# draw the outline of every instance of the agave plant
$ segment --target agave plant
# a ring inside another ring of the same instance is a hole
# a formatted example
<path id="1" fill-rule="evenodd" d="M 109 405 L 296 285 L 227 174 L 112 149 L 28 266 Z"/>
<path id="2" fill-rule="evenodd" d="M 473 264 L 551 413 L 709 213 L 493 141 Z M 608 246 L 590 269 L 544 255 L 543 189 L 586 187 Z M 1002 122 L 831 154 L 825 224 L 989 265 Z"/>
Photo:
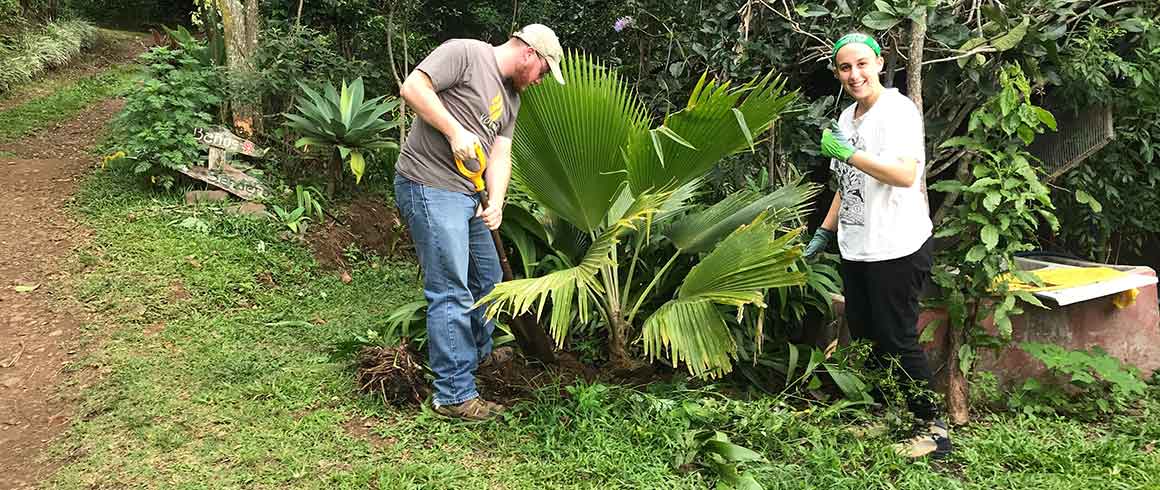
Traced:
<path id="1" fill-rule="evenodd" d="M 516 315 L 534 310 L 541 316 L 551 301 L 549 329 L 560 347 L 574 324 L 588 324 L 594 315 L 609 332 L 609 354 L 614 365 L 627 366 L 636 362 L 628 347 L 639 333 L 645 356 L 654 359 L 663 356 L 698 376 L 718 376 L 731 370 L 738 346 L 726 323 L 727 315 L 764 308 L 763 294 L 769 289 L 802 284 L 806 275 L 790 270 L 801 254 L 797 230 L 784 225 L 799 216 L 816 189 L 795 182 L 767 194 L 745 189 L 708 208 L 696 209 L 688 203 L 705 176 L 724 156 L 754 148 L 754 136 L 763 133 L 798 96 L 786 90 L 783 81 L 772 74 L 735 86 L 701 77 L 683 110 L 667 115 L 661 125 L 652 129 L 643 105 L 613 72 L 584 56 L 571 54 L 563 61 L 567 85 L 543 84 L 525 93 L 513 142 L 513 180 L 545 211 L 539 217 L 521 214 L 504 221 L 526 267 L 548 254 L 566 266 L 545 275 L 501 283 L 478 303 L 489 316 Z M 667 262 L 657 268 L 640 257 L 668 255 Z M 692 268 L 673 267 L 679 262 Z"/>
<path id="2" fill-rule="evenodd" d="M 360 182 L 366 167 L 365 158 L 368 151 L 382 149 L 397 149 L 399 145 L 388 137 L 387 131 L 399 125 L 397 119 L 383 120 L 382 116 L 395 110 L 399 104 L 398 99 L 381 96 L 365 101 L 363 82 L 361 77 L 348 84 L 344 81 L 339 89 L 330 83 L 316 89 L 304 83 L 298 83 L 306 97 L 298 97 L 296 107 L 298 114 L 284 114 L 287 120 L 285 125 L 298 131 L 303 135 L 294 144 L 299 148 L 310 146 L 333 146 L 331 180 L 327 194 L 333 194 L 333 186 L 341 176 L 341 163 L 346 160 L 356 178 L 356 183 Z"/>

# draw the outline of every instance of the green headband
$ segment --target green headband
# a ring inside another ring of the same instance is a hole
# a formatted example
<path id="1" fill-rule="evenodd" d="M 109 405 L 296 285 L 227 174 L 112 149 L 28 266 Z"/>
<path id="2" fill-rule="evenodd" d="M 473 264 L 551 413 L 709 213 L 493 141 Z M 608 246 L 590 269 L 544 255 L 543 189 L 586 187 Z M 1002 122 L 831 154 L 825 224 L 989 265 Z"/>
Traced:
<path id="1" fill-rule="evenodd" d="M 870 47 L 874 51 L 876 55 L 881 56 L 881 49 L 878 43 L 869 35 L 858 33 L 851 33 L 842 37 L 833 44 L 833 56 L 836 60 L 836 56 L 839 50 L 846 45 L 852 43 L 863 43 Z"/>

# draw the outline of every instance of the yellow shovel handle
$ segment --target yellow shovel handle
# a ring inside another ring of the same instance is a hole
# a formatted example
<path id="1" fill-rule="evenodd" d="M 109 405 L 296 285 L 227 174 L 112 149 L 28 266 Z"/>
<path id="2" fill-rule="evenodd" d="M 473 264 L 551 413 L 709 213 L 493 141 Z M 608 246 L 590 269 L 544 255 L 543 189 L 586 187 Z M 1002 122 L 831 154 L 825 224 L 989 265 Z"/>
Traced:
<path id="1" fill-rule="evenodd" d="M 483 177 L 484 172 L 487 166 L 485 153 L 480 145 L 475 145 L 475 150 L 477 159 L 480 165 L 478 170 L 473 172 L 465 167 L 462 160 L 456 157 L 455 161 L 458 171 L 464 176 L 471 180 L 474 185 L 477 192 L 485 190 L 485 183 Z"/>

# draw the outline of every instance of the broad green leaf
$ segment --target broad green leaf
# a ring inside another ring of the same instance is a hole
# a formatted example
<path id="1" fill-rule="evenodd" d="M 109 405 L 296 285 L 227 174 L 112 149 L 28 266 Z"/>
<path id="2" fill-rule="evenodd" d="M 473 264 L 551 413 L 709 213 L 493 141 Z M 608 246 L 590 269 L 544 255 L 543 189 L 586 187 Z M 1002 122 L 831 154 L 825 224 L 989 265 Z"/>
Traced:
<path id="1" fill-rule="evenodd" d="M 361 152 L 356 150 L 350 151 L 350 160 L 349 165 L 356 178 L 356 184 L 360 183 L 365 171 L 365 160 Z"/>
<path id="2" fill-rule="evenodd" d="M 998 191 L 988 191 L 984 198 L 983 203 L 985 209 L 990 212 L 994 212 L 998 207 L 1001 203 L 1002 199 L 1002 194 Z"/>
<path id="3" fill-rule="evenodd" d="M 869 13 L 862 18 L 862 24 L 871 29 L 880 31 L 890 29 L 899 23 L 902 19 L 890 13 L 882 11 L 875 11 Z"/>
<path id="4" fill-rule="evenodd" d="M 970 344 L 965 343 L 960 346 L 959 353 L 959 367 L 960 371 L 964 377 L 969 376 L 970 369 L 973 364 L 974 358 L 974 351 Z"/>
<path id="5" fill-rule="evenodd" d="M 984 244 L 976 244 L 969 250 L 965 258 L 966 261 L 974 263 L 980 261 L 986 255 L 987 249 Z"/>
<path id="6" fill-rule="evenodd" d="M 943 318 L 936 318 L 927 323 L 923 328 L 918 340 L 919 343 L 928 343 L 933 342 L 936 331 L 943 321 Z"/>
<path id="7" fill-rule="evenodd" d="M 830 14 L 830 11 L 824 6 L 817 4 L 809 4 L 797 13 L 802 16 L 807 18 L 824 16 Z"/>
<path id="8" fill-rule="evenodd" d="M 726 461 L 735 463 L 742 462 L 756 462 L 763 461 L 766 459 L 758 453 L 750 449 L 724 441 L 710 440 L 705 443 L 704 450 L 715 453 L 723 457 Z"/>
<path id="9" fill-rule="evenodd" d="M 983 227 L 980 234 L 982 240 L 987 250 L 993 250 L 998 243 L 999 231 L 995 226 L 989 224 Z"/>
<path id="10" fill-rule="evenodd" d="M 1032 106 L 1036 116 L 1039 120 L 1041 122 L 1052 130 L 1056 130 L 1057 126 L 1055 117 L 1052 113 L 1038 106 Z"/>
<path id="11" fill-rule="evenodd" d="M 966 41 L 963 45 L 959 47 L 959 51 L 964 52 L 968 52 L 986 43 L 986 39 L 982 38 L 973 38 Z M 960 68 L 964 68 L 972 59 L 968 57 L 957 59 L 957 63 Z"/>
<path id="12" fill-rule="evenodd" d="M 1082 204 L 1088 204 L 1094 213 L 1099 213 L 1102 211 L 1102 205 L 1088 193 L 1081 189 L 1077 189 L 1075 192 L 1076 201 Z"/>
<path id="13" fill-rule="evenodd" d="M 648 129 L 648 120 L 642 103 L 632 95 L 631 88 L 612 70 L 576 53 L 569 53 L 561 65 L 567 84 L 544 83 L 533 87 L 523 93 L 512 147 L 513 179 L 519 181 L 535 201 L 587 233 L 600 234 L 608 212 L 627 177 L 626 159 L 630 156 L 623 151 L 633 139 L 649 140 L 644 149 L 655 162 L 656 158 Z M 677 133 L 687 137 L 681 128 L 671 128 Z M 673 146 L 685 148 L 674 141 Z"/>
<path id="14" fill-rule="evenodd" d="M 999 51 L 1007 51 L 1017 46 L 1023 39 L 1026 35 L 1029 27 L 1030 18 L 1025 15 L 1021 23 L 1003 35 L 994 39 L 989 43 Z"/>

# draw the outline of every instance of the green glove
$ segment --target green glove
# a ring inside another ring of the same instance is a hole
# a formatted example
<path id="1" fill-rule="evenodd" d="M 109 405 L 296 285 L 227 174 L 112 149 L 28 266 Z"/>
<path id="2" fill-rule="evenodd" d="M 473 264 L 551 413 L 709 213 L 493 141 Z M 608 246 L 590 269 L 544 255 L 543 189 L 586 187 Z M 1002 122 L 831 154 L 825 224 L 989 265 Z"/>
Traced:
<path id="1" fill-rule="evenodd" d="M 832 129 L 828 128 L 824 130 L 821 141 L 821 150 L 823 155 L 846 162 L 852 157 L 856 150 L 836 124 L 832 124 Z"/>
<path id="2" fill-rule="evenodd" d="M 804 257 L 811 260 L 815 255 L 824 250 L 830 241 L 836 236 L 836 232 L 820 227 L 819 227 L 805 249 L 804 253 Z"/>

